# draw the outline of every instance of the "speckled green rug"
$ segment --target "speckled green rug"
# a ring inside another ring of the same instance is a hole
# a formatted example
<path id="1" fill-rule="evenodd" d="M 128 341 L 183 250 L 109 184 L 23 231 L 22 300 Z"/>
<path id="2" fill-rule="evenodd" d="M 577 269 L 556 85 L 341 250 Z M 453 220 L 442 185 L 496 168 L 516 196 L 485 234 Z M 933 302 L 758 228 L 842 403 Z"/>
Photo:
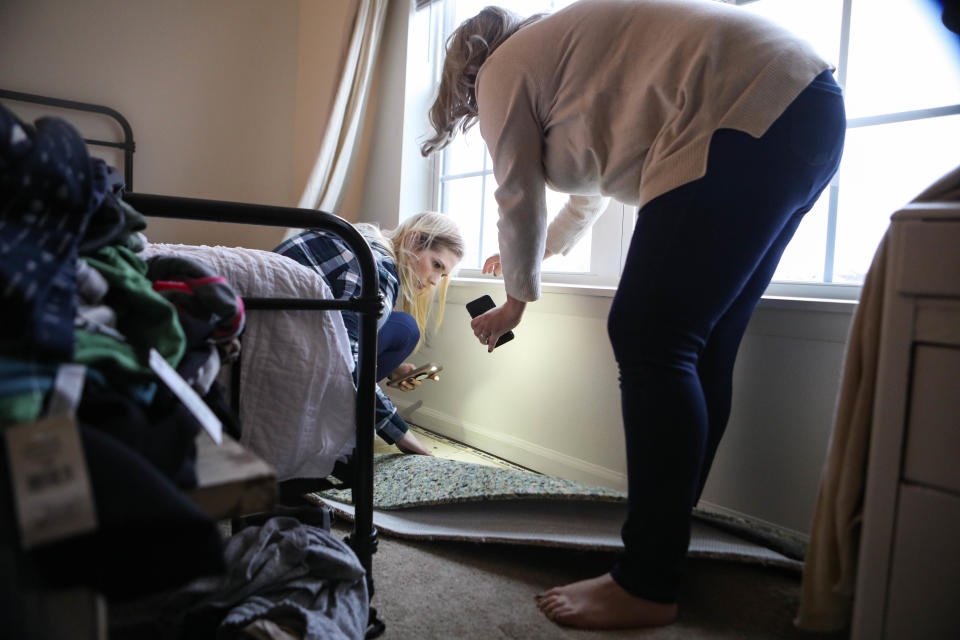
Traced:
<path id="1" fill-rule="evenodd" d="M 503 500 L 514 500 L 546 497 L 555 500 L 586 500 L 625 502 L 625 493 L 523 470 L 502 468 L 436 457 L 395 454 L 376 454 L 374 458 L 374 508 L 392 510 L 443 504 Z M 346 503 L 351 502 L 351 493 L 348 489 L 323 491 L 320 496 Z"/>
<path id="2" fill-rule="evenodd" d="M 389 454 L 377 454 L 374 459 L 374 525 L 384 534 L 405 538 L 493 542 L 607 550 L 622 548 L 619 531 L 626 514 L 626 493 L 518 469 L 501 468 L 435 457 Z M 802 566 L 802 549 L 772 532 L 761 530 L 744 521 L 698 510 L 694 515 L 690 556 L 723 558 L 797 569 Z M 347 489 L 308 494 L 308 499 L 327 506 L 343 517 L 352 519 L 351 492 Z"/>

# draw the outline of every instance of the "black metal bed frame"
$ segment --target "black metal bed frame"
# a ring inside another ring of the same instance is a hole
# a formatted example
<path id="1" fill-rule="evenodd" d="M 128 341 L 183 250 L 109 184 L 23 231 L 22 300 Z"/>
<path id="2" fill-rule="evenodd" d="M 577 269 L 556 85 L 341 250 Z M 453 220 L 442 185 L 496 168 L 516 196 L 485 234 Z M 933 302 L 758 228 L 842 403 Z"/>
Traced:
<path id="1" fill-rule="evenodd" d="M 375 379 L 377 344 L 377 319 L 382 310 L 377 269 L 370 246 L 352 225 L 335 214 L 314 210 L 157 195 L 132 192 L 134 140 L 131 126 L 121 113 L 105 106 L 1 89 L 0 98 L 104 115 L 117 120 L 123 132 L 123 142 L 84 139 L 88 145 L 118 148 L 124 152 L 124 176 L 127 191 L 122 199 L 146 216 L 291 228 L 314 228 L 331 232 L 341 237 L 358 259 L 362 285 L 360 295 L 347 300 L 244 297 L 244 306 L 251 310 L 350 310 L 360 313 L 360 325 L 356 420 L 357 430 L 351 490 L 354 506 L 354 528 L 347 540 L 366 572 L 369 597 L 373 597 L 372 557 L 377 545 L 377 532 L 373 525 L 373 458 Z M 382 633 L 384 626 L 371 606 L 367 635 L 372 638 Z"/>

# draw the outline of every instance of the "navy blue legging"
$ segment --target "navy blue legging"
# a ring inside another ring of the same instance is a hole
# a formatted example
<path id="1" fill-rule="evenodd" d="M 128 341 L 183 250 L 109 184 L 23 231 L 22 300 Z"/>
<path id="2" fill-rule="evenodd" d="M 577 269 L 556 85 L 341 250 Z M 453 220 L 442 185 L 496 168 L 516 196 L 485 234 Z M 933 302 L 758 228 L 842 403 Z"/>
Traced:
<path id="1" fill-rule="evenodd" d="M 611 573 L 616 582 L 631 594 L 659 602 L 673 602 L 689 542 L 691 511 L 699 497 L 730 413 L 732 374 L 737 350 L 750 317 L 804 214 L 811 208 L 838 168 L 843 145 L 845 117 L 841 91 L 827 71 L 806 88 L 760 139 L 735 130 L 718 130 L 711 139 L 706 176 L 649 201 L 639 212 L 625 267 L 609 316 L 608 330 L 619 369 L 628 469 L 628 518 L 621 531 L 625 550 Z"/>
<path id="2" fill-rule="evenodd" d="M 376 376 L 378 381 L 386 377 L 392 372 L 412 353 L 420 338 L 420 331 L 413 316 L 405 312 L 393 311 L 378 331 L 377 347 L 377 361 Z"/>

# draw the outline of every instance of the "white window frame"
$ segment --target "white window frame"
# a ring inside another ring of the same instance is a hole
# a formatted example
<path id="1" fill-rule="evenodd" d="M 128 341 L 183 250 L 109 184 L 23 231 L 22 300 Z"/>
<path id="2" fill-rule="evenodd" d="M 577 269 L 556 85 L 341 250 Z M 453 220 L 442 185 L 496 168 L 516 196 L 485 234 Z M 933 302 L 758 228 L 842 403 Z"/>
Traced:
<path id="1" fill-rule="evenodd" d="M 606 210 L 591 227 L 589 239 L 591 243 L 591 265 L 588 271 L 576 272 L 551 269 L 558 258 L 547 259 L 543 264 L 542 283 L 547 284 L 574 285 L 582 287 L 615 288 L 619 280 L 632 234 L 637 208 L 611 200 Z M 465 173 L 445 174 L 443 170 L 444 152 L 435 153 L 430 158 L 430 195 L 429 206 L 436 211 L 443 210 L 443 187 L 445 182 L 472 177 L 481 177 L 483 182 L 480 197 L 485 198 L 485 181 L 493 178 L 493 170 L 489 162 L 489 156 L 484 148 L 483 169 Z M 444 49 L 444 33 L 450 33 L 456 26 L 450 3 L 444 0 L 436 0 L 425 10 L 436 11 L 437 15 L 431 17 L 431 40 L 428 60 L 433 64 L 434 84 L 439 83 L 439 69 Z M 461 266 L 458 270 L 458 277 L 467 279 L 482 277 L 480 268 Z M 488 214 L 497 215 L 497 204 L 484 203 L 481 209 L 483 217 Z M 465 241 L 481 243 L 483 238 L 469 238 Z M 481 256 L 481 261 L 492 253 L 488 248 Z M 551 210 L 547 214 L 555 215 L 556 211 Z M 442 22 L 442 29 L 437 26 Z"/>

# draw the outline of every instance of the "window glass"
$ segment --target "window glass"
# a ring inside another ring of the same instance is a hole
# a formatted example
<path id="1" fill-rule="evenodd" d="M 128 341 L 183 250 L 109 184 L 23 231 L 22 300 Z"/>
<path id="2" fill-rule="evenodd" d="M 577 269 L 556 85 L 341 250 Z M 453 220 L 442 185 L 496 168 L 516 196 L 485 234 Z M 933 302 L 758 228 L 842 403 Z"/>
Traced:
<path id="1" fill-rule="evenodd" d="M 465 253 L 460 268 L 477 268 L 481 263 L 481 244 L 483 215 L 482 201 L 478 194 L 483 194 L 483 177 L 472 177 L 448 181 L 444 186 L 441 207 L 442 211 L 456 220 L 459 225 L 466 243 Z"/>
<path id="2" fill-rule="evenodd" d="M 960 39 L 941 24 L 939 3 L 929 0 L 757 0 L 743 4 L 742 9 L 768 18 L 804 38 L 830 63 L 838 66 L 837 77 L 843 79 L 849 127 L 843 161 L 834 183 L 805 217 L 780 263 L 773 280 L 781 282 L 860 284 L 893 212 L 958 163 L 955 150 L 960 146 L 960 115 L 943 115 L 960 112 Z M 470 244 L 461 267 L 478 269 L 486 257 L 497 252 L 497 206 L 493 195 L 496 188 L 489 157 L 476 125 L 464 136 L 459 134 L 435 165 L 439 173 L 438 206 L 459 221 Z M 620 224 L 599 224 L 566 256 L 556 256 L 543 263 L 544 272 L 561 281 L 576 281 L 569 274 L 603 273 L 604 284 L 616 284 L 620 262 L 629 234 L 634 209 L 619 208 Z M 489 4 L 489 0 L 446 0 L 432 6 L 435 42 L 444 41 L 451 30 Z M 560 9 L 573 0 L 517 0 L 503 5 L 523 16 Z M 548 216 L 556 215 L 566 200 L 565 195 L 547 191 Z M 919 114 L 921 119 L 903 120 L 902 112 L 937 108 L 942 112 Z M 881 124 L 856 120 L 868 116 L 891 116 L 891 120 Z M 844 10 L 849 13 L 848 33 L 844 33 Z"/>
<path id="3" fill-rule="evenodd" d="M 803 218 L 793 238 L 784 252 L 773 279 L 782 282 L 823 282 L 826 257 L 826 240 L 828 233 L 829 196 L 830 192 L 829 188 L 823 192 L 815 205 Z"/>
<path id="4" fill-rule="evenodd" d="M 835 65 L 839 63 L 840 58 L 841 28 L 843 0 L 760 0 L 743 5 L 743 9 L 764 17 L 780 25 L 809 42 L 821 57 Z"/>
<path id="5" fill-rule="evenodd" d="M 957 38 L 941 24 L 939 9 L 934 2 L 925 0 L 857 0 L 852 3 L 849 61 L 846 83 L 846 98 L 847 116 L 851 118 L 937 107 L 960 103 L 960 74 L 957 62 L 960 57 Z"/>
<path id="6" fill-rule="evenodd" d="M 907 121 L 899 123 L 848 129 L 843 159 L 839 176 L 839 194 L 834 282 L 860 283 L 893 213 L 916 196 L 937 179 L 957 166 L 960 146 L 960 115 Z"/>
<path id="7" fill-rule="evenodd" d="M 481 136 L 480 135 L 478 126 L 473 126 L 466 134 L 458 133 L 451 143 L 446 148 L 443 154 L 443 175 L 458 175 L 480 171 L 484 169 L 484 158 L 487 152 Z"/>

